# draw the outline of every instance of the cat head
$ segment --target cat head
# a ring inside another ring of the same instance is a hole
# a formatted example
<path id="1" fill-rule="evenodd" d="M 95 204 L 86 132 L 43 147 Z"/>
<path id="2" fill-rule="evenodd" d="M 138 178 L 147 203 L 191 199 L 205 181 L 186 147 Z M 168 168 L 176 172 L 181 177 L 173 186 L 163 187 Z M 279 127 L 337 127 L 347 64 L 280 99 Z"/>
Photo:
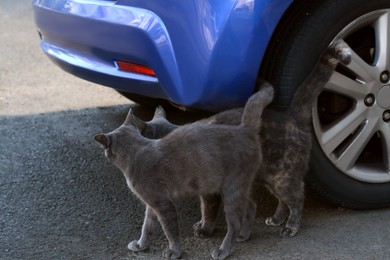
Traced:
<path id="1" fill-rule="evenodd" d="M 115 130 L 107 134 L 101 133 L 94 136 L 94 140 L 99 144 L 101 148 L 105 150 L 105 154 L 108 159 L 112 161 L 116 161 L 117 155 L 122 153 L 120 152 L 133 144 L 137 140 L 141 140 L 145 138 L 152 139 L 158 139 L 164 137 L 178 127 L 178 126 L 171 123 L 167 120 L 165 110 L 160 106 L 156 108 L 152 121 L 145 122 L 137 117 L 134 113 L 132 109 L 130 109 L 123 124 Z"/>
<path id="2" fill-rule="evenodd" d="M 132 142 L 143 137 L 141 137 L 141 132 L 145 130 L 147 126 L 145 122 L 144 122 L 133 114 L 132 110 L 130 109 L 123 124 L 118 128 L 111 132 L 106 134 L 105 133 L 101 133 L 94 136 L 94 140 L 105 150 L 105 154 L 107 158 L 111 160 L 115 160 L 116 155 L 120 154 L 123 149 L 126 149 L 126 146 L 131 145 Z"/>

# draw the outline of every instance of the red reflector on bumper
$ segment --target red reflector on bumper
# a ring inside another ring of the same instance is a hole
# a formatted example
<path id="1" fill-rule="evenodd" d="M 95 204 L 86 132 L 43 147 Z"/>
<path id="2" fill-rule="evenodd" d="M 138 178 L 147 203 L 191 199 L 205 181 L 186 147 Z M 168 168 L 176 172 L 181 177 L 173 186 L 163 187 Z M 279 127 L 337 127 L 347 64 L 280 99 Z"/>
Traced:
<path id="1" fill-rule="evenodd" d="M 146 75 L 154 77 L 156 77 L 156 75 L 152 69 L 146 66 L 129 62 L 121 61 L 116 61 L 116 63 L 119 69 L 123 71 L 129 72 Z"/>

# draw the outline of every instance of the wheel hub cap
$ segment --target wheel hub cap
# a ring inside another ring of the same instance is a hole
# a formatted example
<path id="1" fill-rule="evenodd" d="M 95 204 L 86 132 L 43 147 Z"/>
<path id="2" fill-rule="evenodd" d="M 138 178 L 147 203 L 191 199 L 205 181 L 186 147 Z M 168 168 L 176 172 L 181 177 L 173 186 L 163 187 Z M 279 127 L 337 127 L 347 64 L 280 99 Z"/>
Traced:
<path id="1" fill-rule="evenodd" d="M 390 86 L 384 86 L 378 91 L 377 100 L 379 106 L 383 108 L 390 108 Z"/>

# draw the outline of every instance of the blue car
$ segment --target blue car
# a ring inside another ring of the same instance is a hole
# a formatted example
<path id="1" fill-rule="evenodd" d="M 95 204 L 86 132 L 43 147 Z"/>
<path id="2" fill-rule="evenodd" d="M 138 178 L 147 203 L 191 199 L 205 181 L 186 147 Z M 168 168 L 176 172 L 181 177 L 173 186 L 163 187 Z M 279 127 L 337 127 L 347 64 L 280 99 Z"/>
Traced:
<path id="1" fill-rule="evenodd" d="M 312 108 L 313 127 L 315 139 L 312 150 L 311 169 L 307 176 L 307 185 L 324 199 L 342 206 L 354 208 L 374 208 L 390 206 L 390 0 L 369 1 L 365 0 L 190 0 L 181 1 L 164 0 L 33 0 L 35 19 L 41 41 L 41 48 L 54 63 L 66 71 L 81 78 L 116 89 L 125 96 L 141 104 L 156 104 L 167 102 L 182 109 L 194 109 L 218 111 L 243 105 L 249 96 L 256 91 L 256 81 L 263 77 L 275 86 L 277 93 L 272 109 L 285 110 L 299 85 L 311 71 L 321 53 L 333 40 L 341 39 L 348 43 L 353 50 L 352 63 L 347 66 L 339 66 L 334 73 Z"/>

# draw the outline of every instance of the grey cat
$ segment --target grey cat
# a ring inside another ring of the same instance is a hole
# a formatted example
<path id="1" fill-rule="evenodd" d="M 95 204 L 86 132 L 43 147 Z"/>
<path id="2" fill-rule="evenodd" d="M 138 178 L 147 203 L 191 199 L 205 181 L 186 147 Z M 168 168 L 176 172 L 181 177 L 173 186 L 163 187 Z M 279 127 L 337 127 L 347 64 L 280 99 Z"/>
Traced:
<path id="1" fill-rule="evenodd" d="M 107 134 L 98 134 L 94 138 L 105 150 L 105 156 L 123 172 L 129 187 L 138 198 L 146 204 L 146 212 L 141 237 L 128 245 L 129 250 L 138 251 L 146 249 L 150 244 L 152 236 L 159 221 L 169 242 L 169 248 L 164 251 L 163 256 L 169 258 L 179 258 L 182 253 L 175 204 L 177 200 L 190 195 L 209 196 L 220 196 L 223 201 L 228 229 L 224 239 L 220 247 L 212 251 L 212 258 L 217 259 L 224 259 L 229 255 L 235 242 L 247 239 L 250 234 L 257 206 L 251 198 L 251 187 L 262 159 L 260 140 L 258 133 L 261 126 L 260 118 L 264 107 L 273 100 L 273 88 L 267 85 L 249 99 L 243 111 L 240 124 L 235 126 L 212 124 L 191 124 L 179 127 L 161 139 L 149 139 L 141 135 L 154 135 L 154 132 L 147 132 L 142 121 L 129 112 L 125 121 L 119 128 Z"/>
<path id="2" fill-rule="evenodd" d="M 263 113 L 263 121 L 260 133 L 263 150 L 263 162 L 259 174 L 268 189 L 278 200 L 278 206 L 273 216 L 266 219 L 266 224 L 272 226 L 279 226 L 286 222 L 285 226 L 280 233 L 285 237 L 295 236 L 300 226 L 304 202 L 304 175 L 308 169 L 308 165 L 312 143 L 311 110 L 313 103 L 329 79 L 339 62 L 347 66 L 351 61 L 351 51 L 348 45 L 342 41 L 336 41 L 323 53 L 312 72 L 297 90 L 287 111 L 281 112 L 267 107 Z M 211 234 L 214 228 L 220 200 L 217 196 L 201 197 L 202 220 L 194 225 L 195 236 L 207 236 Z M 221 124 L 234 125 L 239 124 L 243 112 L 242 108 L 226 110 L 207 119 L 198 121 L 201 124 Z M 157 134 L 159 127 L 162 131 L 158 134 L 165 134 L 175 126 L 167 121 L 161 113 L 152 120 L 152 124 L 147 123 L 146 128 L 152 127 Z"/>

